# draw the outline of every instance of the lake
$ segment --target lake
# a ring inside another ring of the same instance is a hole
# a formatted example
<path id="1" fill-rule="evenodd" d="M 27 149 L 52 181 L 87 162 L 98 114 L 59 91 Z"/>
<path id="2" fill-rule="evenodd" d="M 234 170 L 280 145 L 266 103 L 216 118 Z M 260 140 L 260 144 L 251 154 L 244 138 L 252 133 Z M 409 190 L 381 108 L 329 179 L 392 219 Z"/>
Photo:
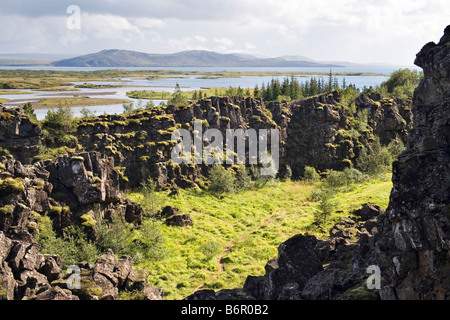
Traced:
<path id="1" fill-rule="evenodd" d="M 118 99 L 129 99 L 138 104 L 139 100 L 127 98 L 126 92 L 136 90 L 147 90 L 173 92 L 176 84 L 180 84 L 181 90 L 188 91 L 211 87 L 221 87 L 226 88 L 230 87 L 253 88 L 269 82 L 273 79 L 283 80 L 285 76 L 278 77 L 270 76 L 243 76 L 239 78 L 225 78 L 205 79 L 198 75 L 179 75 L 171 77 L 149 80 L 141 78 L 124 78 L 119 81 L 92 81 L 88 83 L 99 84 L 108 84 L 126 86 L 119 88 L 91 89 L 80 89 L 80 91 L 70 91 L 66 92 L 56 91 L 44 91 L 22 90 L 33 93 L 8 95 L 0 95 L 0 99 L 8 99 L 13 102 L 5 102 L 4 106 L 13 106 L 22 105 L 27 101 L 33 102 L 48 97 L 71 97 L 75 95 L 92 97 Z M 376 73 L 381 75 L 373 76 L 335 76 L 341 85 L 345 77 L 346 84 L 353 84 L 359 89 L 378 85 L 387 80 L 389 75 L 401 67 L 341 67 L 331 69 L 332 72 L 345 72 Z M 274 68 L 200 67 L 191 68 L 186 67 L 171 68 L 119 68 L 130 71 L 141 70 L 164 70 L 189 71 L 211 72 L 226 71 L 244 72 L 252 71 L 281 71 L 286 73 L 293 72 L 330 72 L 330 68 Z M 37 67 L 0 67 L 0 69 L 9 70 L 21 69 L 34 70 L 79 71 L 92 71 L 114 69 L 118 68 L 103 68 Z M 105 114 L 119 114 L 123 112 L 123 105 L 94 106 L 87 107 L 98 115 Z M 35 110 L 38 120 L 44 119 L 48 110 L 44 109 Z M 297 78 L 299 82 L 307 82 L 311 76 L 302 76 Z M 80 116 L 81 108 L 73 108 L 74 116 Z M 159 104 L 162 100 L 154 100 L 155 105 Z M 75 85 L 81 84 L 84 82 L 71 82 Z M 323 76 L 327 82 L 329 76 Z M 14 100 L 22 100 L 15 103 Z M 318 78 L 322 76 L 313 76 Z"/>

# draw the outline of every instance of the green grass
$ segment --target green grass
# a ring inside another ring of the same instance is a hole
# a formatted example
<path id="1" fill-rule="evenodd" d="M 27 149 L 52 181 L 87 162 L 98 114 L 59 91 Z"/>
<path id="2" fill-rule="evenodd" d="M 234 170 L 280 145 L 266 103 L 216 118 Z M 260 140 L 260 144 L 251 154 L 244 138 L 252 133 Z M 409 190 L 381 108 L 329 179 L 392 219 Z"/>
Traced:
<path id="1" fill-rule="evenodd" d="M 268 260 L 277 256 L 277 249 L 280 244 L 297 234 L 308 232 L 325 238 L 330 227 L 342 217 L 347 216 L 367 202 L 387 208 L 392 183 L 387 175 L 362 184 L 347 187 L 336 194 L 335 199 L 338 204 L 327 225 L 322 228 L 313 227 L 314 214 L 318 209 L 318 202 L 309 200 L 312 191 L 319 187 L 318 183 L 300 182 L 275 182 L 260 189 L 249 190 L 219 198 L 205 191 L 199 190 L 180 190 L 180 195 L 175 198 L 166 197 L 166 193 L 162 194 L 166 205 L 176 206 L 193 217 L 194 223 L 193 227 L 181 228 L 168 227 L 161 222 L 159 229 L 163 235 L 166 252 L 164 260 L 139 263 L 139 267 L 150 270 L 150 285 L 163 287 L 166 299 L 181 299 L 193 293 L 196 288 L 220 290 L 226 288 L 241 288 L 248 275 L 256 276 L 264 274 L 264 267 Z M 140 193 L 130 193 L 131 199 L 144 205 L 145 200 Z"/>

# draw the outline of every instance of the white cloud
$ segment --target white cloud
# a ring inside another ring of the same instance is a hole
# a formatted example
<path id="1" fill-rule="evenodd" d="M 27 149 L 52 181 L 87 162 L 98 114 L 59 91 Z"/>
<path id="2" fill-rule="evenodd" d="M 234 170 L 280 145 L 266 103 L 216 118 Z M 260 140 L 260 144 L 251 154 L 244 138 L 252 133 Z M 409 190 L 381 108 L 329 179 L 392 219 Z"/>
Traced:
<path id="1" fill-rule="evenodd" d="M 223 46 L 224 47 L 230 47 L 234 45 L 233 39 L 232 41 L 231 39 L 224 37 L 220 37 L 222 38 L 214 38 L 213 41 Z"/>
<path id="2" fill-rule="evenodd" d="M 212 1 L 190 0 L 135 0 L 131 2 L 106 0 L 91 1 L 76 0 L 82 11 L 81 32 L 66 29 L 66 7 L 72 2 L 68 0 L 49 0 L 42 2 L 27 0 L 18 0 L 3 3 L 0 12 L 0 41 L 3 51 L 42 51 L 91 53 L 106 48 L 120 48 L 148 52 L 171 52 L 195 49 L 219 50 L 225 52 L 257 53 L 271 56 L 296 54 L 322 60 L 352 60 L 358 62 L 381 61 L 410 64 L 421 47 L 429 41 L 438 41 L 450 17 L 450 7 L 447 0 L 234 0 Z"/>
<path id="3" fill-rule="evenodd" d="M 142 37 L 142 33 L 140 29 L 124 17 L 119 16 L 96 14 L 82 14 L 81 26 L 83 33 L 89 37 L 94 38 L 102 39 L 119 40 L 127 42 L 132 40 L 136 36 Z"/>
<path id="4" fill-rule="evenodd" d="M 187 36 L 187 37 L 169 39 L 167 42 L 168 46 L 172 49 L 172 52 L 180 51 L 193 50 L 209 50 L 209 48 L 203 44 L 203 38 L 200 38 L 201 41 L 200 41 L 194 37 Z"/>
<path id="5" fill-rule="evenodd" d="M 194 38 L 193 39 L 197 41 L 202 43 L 206 43 L 208 40 L 207 38 L 197 35 L 192 37 Z"/>
<path id="6" fill-rule="evenodd" d="M 158 28 L 163 28 L 167 27 L 167 25 L 163 20 L 154 18 L 137 18 L 135 21 L 136 26 L 143 28 L 151 28 L 149 29 Z"/>

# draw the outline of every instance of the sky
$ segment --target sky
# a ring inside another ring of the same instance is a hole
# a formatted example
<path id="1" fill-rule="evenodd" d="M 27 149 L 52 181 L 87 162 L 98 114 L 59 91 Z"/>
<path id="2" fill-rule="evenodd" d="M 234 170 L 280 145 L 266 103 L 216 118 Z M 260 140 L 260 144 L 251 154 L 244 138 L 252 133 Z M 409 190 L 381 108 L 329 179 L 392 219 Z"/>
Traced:
<path id="1" fill-rule="evenodd" d="M 359 63 L 384 63 L 399 66 L 412 65 L 416 55 L 425 44 L 431 41 L 438 42 L 450 20 L 450 6 L 447 0 L 219 0 L 39 0 L 2 1 L 0 11 L 0 53 L 64 53 L 78 55 L 96 52 L 106 49 L 124 49 L 150 53 L 172 53 L 187 50 L 207 50 L 222 53 L 241 53 L 267 57 L 290 55 L 305 56 L 318 61 L 349 61 Z"/>

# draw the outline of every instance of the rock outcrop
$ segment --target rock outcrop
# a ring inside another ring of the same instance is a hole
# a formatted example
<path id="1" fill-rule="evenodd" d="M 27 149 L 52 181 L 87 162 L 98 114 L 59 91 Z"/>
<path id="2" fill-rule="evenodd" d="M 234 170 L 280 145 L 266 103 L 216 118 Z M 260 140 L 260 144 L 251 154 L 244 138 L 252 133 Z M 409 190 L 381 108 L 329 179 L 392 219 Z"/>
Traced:
<path id="1" fill-rule="evenodd" d="M 129 256 L 117 259 L 111 251 L 99 258 L 95 264 L 81 263 L 77 266 L 79 270 L 79 286 L 73 288 L 68 285 L 70 278 L 61 268 L 62 262 L 60 256 L 40 255 L 40 246 L 35 239 L 39 231 L 38 216 L 46 215 L 51 218 L 54 230 L 60 235 L 64 232 L 68 232 L 70 226 L 84 226 L 88 235 L 95 240 L 95 229 L 82 218 L 90 215 L 91 210 L 96 210 L 106 217 L 113 212 L 119 212 L 124 220 L 136 224 L 141 223 L 143 211 L 141 207 L 127 199 L 119 188 L 119 175 L 114 169 L 113 160 L 97 153 L 80 153 L 77 157 L 64 156 L 52 161 L 40 162 L 30 165 L 25 165 L 11 157 L 1 157 L 0 165 L 0 299 L 15 300 L 27 299 L 46 300 L 76 300 L 80 299 L 97 300 L 117 299 L 120 292 L 126 292 L 128 297 L 143 299 L 162 299 L 162 290 L 148 286 L 148 271 L 132 269 L 133 262 Z"/>
<path id="2" fill-rule="evenodd" d="M 379 252 L 377 261 L 382 269 L 383 277 L 382 298 L 389 299 L 450 299 L 450 146 L 450 25 L 438 44 L 429 43 L 418 53 L 415 63 L 424 69 L 424 77 L 415 92 L 413 105 L 414 129 L 410 136 L 407 151 L 400 156 L 393 169 L 393 180 L 394 186 L 387 211 L 379 226 L 380 232 L 376 239 Z"/>
<path id="3" fill-rule="evenodd" d="M 93 266 L 86 262 L 82 262 L 66 271 L 61 269 L 61 257 L 52 255 L 43 255 L 39 253 L 39 245 L 35 243 L 28 243 L 7 238 L 4 233 L 0 230 L 0 300 L 113 300 L 118 298 L 121 293 L 127 294 L 129 299 L 150 300 L 163 300 L 162 289 L 150 287 L 147 281 L 149 271 L 143 270 L 137 270 L 133 268 L 133 261 L 131 257 L 123 256 L 118 260 L 111 250 L 97 259 Z"/>
<path id="4" fill-rule="evenodd" d="M 399 100 L 385 99 L 378 95 L 362 95 L 354 102 L 355 106 L 353 111 L 341 101 L 340 92 L 335 92 L 287 103 L 273 102 L 266 104 L 260 99 L 233 97 L 212 97 L 196 101 L 184 106 L 172 106 L 143 110 L 127 115 L 106 115 L 80 121 L 76 135 L 84 150 L 101 152 L 113 158 L 115 163 L 121 174 L 121 184 L 126 188 L 135 188 L 150 178 L 156 180 L 159 187 L 168 188 L 175 186 L 187 188 L 202 184 L 203 177 L 208 175 L 209 167 L 202 165 L 176 165 L 171 161 L 171 151 L 176 143 L 170 139 L 175 130 L 182 128 L 194 133 L 194 123 L 201 120 L 203 132 L 209 129 L 219 129 L 225 138 L 227 129 L 280 129 L 280 154 L 281 172 L 288 164 L 292 169 L 293 177 L 301 177 L 305 165 L 312 166 L 319 170 L 333 169 L 340 170 L 354 165 L 361 149 L 371 141 L 375 135 L 379 135 L 382 143 L 386 145 L 393 140 L 398 139 L 405 141 L 411 125 L 411 112 L 409 104 L 406 105 Z M 365 119 L 355 119 L 360 111 L 366 115 Z"/>
<path id="5" fill-rule="evenodd" d="M 15 158 L 25 164 L 29 164 L 34 157 L 40 152 L 39 143 L 42 137 L 42 130 L 40 126 L 32 121 L 24 112 L 23 108 L 5 108 L 0 104 L 0 149 L 6 149 L 8 154 L 12 154 Z"/>
<path id="6" fill-rule="evenodd" d="M 353 166 L 361 150 L 371 142 L 375 136 L 380 137 L 381 145 L 388 145 L 391 141 L 399 139 L 405 142 L 412 123 L 412 115 L 410 105 L 394 99 L 386 99 L 377 94 L 362 94 L 353 102 L 355 110 L 350 110 L 350 106 L 344 105 L 339 92 L 335 92 L 299 100 L 285 105 L 278 103 L 272 103 L 267 106 L 272 112 L 274 119 L 279 125 L 282 131 L 285 145 L 283 149 L 282 161 L 290 166 L 294 177 L 303 177 L 305 166 L 312 166 L 321 171 L 328 169 L 341 170 Z"/>
<path id="7" fill-rule="evenodd" d="M 171 152 L 177 142 L 171 141 L 172 132 L 181 128 L 194 132 L 194 122 L 201 121 L 203 132 L 209 129 L 219 129 L 225 138 L 227 129 L 249 128 L 260 129 L 268 129 L 278 127 L 267 112 L 263 102 L 259 99 L 247 99 L 235 97 L 211 97 L 180 107 L 170 106 L 144 110 L 128 115 L 106 115 L 80 121 L 76 135 L 80 144 L 88 151 L 98 151 L 114 158 L 115 163 L 121 173 L 121 184 L 126 188 L 133 188 L 138 187 L 149 178 L 154 179 L 160 188 L 169 188 L 174 185 L 183 188 L 189 188 L 201 183 L 202 177 L 208 174 L 208 167 L 199 165 L 176 165 L 171 161 Z"/>

